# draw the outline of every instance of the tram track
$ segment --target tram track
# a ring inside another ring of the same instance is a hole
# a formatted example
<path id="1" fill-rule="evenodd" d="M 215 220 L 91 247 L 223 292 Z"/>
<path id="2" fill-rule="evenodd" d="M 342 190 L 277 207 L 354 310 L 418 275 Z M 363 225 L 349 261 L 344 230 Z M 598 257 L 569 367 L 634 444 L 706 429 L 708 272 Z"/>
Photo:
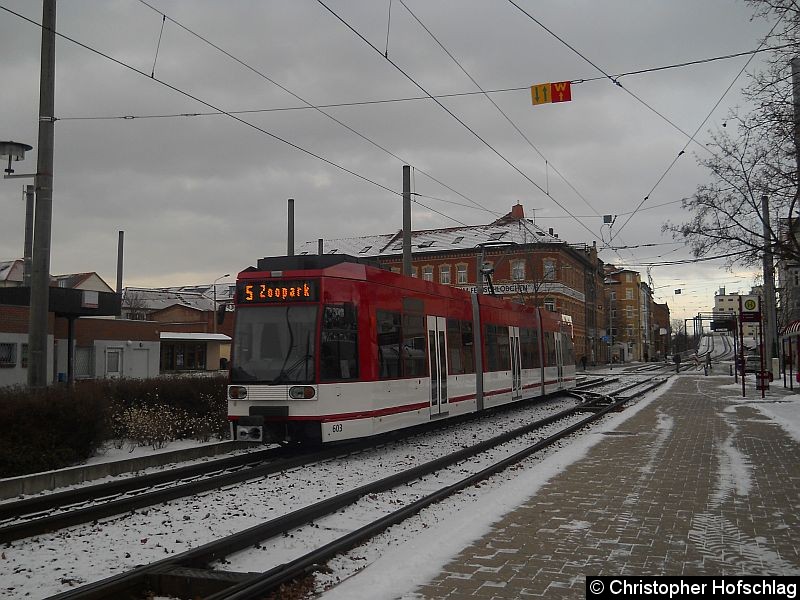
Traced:
<path id="1" fill-rule="evenodd" d="M 51 493 L 15 501 L 0 503 L 0 543 L 5 543 L 102 519 L 177 499 L 272 475 L 311 464 L 375 448 L 386 441 L 365 440 L 326 448 L 312 452 L 295 447 L 277 447 L 138 476 Z M 482 418 L 482 413 L 474 413 L 461 418 L 439 424 L 432 424 L 431 428 L 446 430 L 463 422 Z M 586 385 L 599 385 L 608 382 L 607 378 L 598 377 L 590 380 Z M 530 404 L 539 398 L 533 398 L 523 401 Z M 395 440 L 400 434 L 390 434 L 390 438 Z M 500 412 L 511 407 L 499 407 Z"/>
<path id="2" fill-rule="evenodd" d="M 309 573 L 331 557 L 368 539 L 392 524 L 398 523 L 426 507 L 485 479 L 589 425 L 609 412 L 618 409 L 637 395 L 660 384 L 666 380 L 652 380 L 631 383 L 616 391 L 618 398 L 588 390 L 570 392 L 582 401 L 575 406 L 468 447 L 325 499 L 263 523 L 184 552 L 54 596 L 57 600 L 99 598 L 120 598 L 131 597 L 143 589 L 163 593 L 177 593 L 174 585 L 193 596 L 199 594 L 210 600 L 259 597 L 276 586 Z M 365 498 L 386 493 L 456 465 L 463 471 L 465 461 L 566 419 L 574 419 L 568 425 L 542 439 L 526 442 L 521 449 L 514 449 L 501 458 L 431 492 L 420 495 L 416 499 L 389 513 L 314 549 L 291 561 L 278 565 L 260 574 L 226 573 L 207 569 L 208 565 L 237 552 L 256 546 L 268 539 L 287 534 L 309 523 L 314 523 Z M 577 417 L 590 408 L 588 416 Z"/>

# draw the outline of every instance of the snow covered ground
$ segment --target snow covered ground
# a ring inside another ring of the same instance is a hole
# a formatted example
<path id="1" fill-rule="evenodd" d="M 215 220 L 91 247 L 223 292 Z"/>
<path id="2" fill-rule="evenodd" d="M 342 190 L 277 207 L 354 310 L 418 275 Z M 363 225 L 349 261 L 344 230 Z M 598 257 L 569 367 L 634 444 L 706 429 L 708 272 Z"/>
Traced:
<path id="1" fill-rule="evenodd" d="M 193 547 L 311 503 L 347 487 L 429 459 L 451 450 L 453 445 L 465 445 L 506 428 L 515 420 L 530 420 L 532 415 L 512 414 L 490 422 L 479 433 L 469 428 L 411 446 L 390 444 L 355 460 L 325 463 L 315 470 L 301 470 L 151 508 L 96 524 L 75 527 L 53 534 L 14 542 L 0 550 L 0 596 L 11 599 L 47 596 Z M 463 548 L 486 534 L 497 520 L 535 494 L 542 485 L 583 456 L 603 437 L 597 432 L 613 430 L 668 391 L 673 380 L 622 412 L 606 416 L 597 429 L 576 436 L 571 442 L 491 478 L 486 484 L 465 490 L 445 502 L 429 508 L 403 524 L 390 529 L 367 544 L 329 563 L 330 572 L 316 577 L 326 600 L 347 599 L 414 598 L 414 589 L 433 578 Z M 800 395 L 775 394 L 762 401 L 748 381 L 748 398 L 741 398 L 741 386 L 724 385 L 731 402 L 752 406 L 781 425 L 794 440 L 800 440 Z M 230 557 L 231 564 L 246 570 L 259 570 L 298 550 L 297 538 L 287 536 L 273 545 Z M 743 490 L 749 483 L 746 461 L 732 447 L 725 451 L 725 469 L 732 487 Z M 351 518 L 343 515 L 318 524 L 328 536 L 347 529 Z M 672 425 L 666 421 L 658 426 L 667 433 Z"/>

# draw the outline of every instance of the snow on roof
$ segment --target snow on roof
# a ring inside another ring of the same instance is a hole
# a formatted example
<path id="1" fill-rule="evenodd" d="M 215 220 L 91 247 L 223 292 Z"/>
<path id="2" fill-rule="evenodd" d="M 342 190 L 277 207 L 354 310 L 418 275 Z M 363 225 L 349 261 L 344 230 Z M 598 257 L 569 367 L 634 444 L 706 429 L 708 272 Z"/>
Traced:
<path id="1" fill-rule="evenodd" d="M 22 281 L 22 274 L 23 262 L 20 258 L 15 260 L 5 261 L 0 261 L 0 281 Z"/>
<path id="2" fill-rule="evenodd" d="M 542 243 L 564 243 L 564 241 L 536 226 L 533 222 L 523 218 L 505 222 L 501 219 L 492 224 L 439 229 L 411 231 L 412 252 L 438 252 L 450 250 L 471 250 L 483 243 L 500 242 L 512 242 L 519 245 Z M 371 257 L 402 254 L 402 230 L 395 233 L 359 237 L 324 240 L 324 253 Z M 318 241 L 307 241 L 300 245 L 297 254 L 318 254 Z"/>

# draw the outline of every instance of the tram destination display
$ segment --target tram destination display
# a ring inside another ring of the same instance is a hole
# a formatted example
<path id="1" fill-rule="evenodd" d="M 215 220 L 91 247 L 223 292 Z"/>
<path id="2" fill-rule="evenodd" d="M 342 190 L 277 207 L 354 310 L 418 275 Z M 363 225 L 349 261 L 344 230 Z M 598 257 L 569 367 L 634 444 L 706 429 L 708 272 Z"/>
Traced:
<path id="1" fill-rule="evenodd" d="M 318 280 L 312 279 L 303 279 L 301 280 L 246 280 L 238 282 L 236 299 L 238 304 L 257 304 L 303 302 L 314 302 L 318 300 Z"/>

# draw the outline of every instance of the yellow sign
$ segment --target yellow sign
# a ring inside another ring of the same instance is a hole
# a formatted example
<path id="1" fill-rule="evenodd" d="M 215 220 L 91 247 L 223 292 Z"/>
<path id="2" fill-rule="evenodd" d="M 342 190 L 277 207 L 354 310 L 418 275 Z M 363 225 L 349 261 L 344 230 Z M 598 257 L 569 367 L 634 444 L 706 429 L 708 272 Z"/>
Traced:
<path id="1" fill-rule="evenodd" d="M 532 86 L 531 87 L 532 104 L 535 105 L 551 102 L 550 93 L 551 83 L 545 83 Z"/>
<path id="2" fill-rule="evenodd" d="M 546 103 L 564 102 L 571 101 L 571 84 L 568 80 L 563 82 L 535 84 L 531 88 L 532 105 L 536 105 Z"/>

